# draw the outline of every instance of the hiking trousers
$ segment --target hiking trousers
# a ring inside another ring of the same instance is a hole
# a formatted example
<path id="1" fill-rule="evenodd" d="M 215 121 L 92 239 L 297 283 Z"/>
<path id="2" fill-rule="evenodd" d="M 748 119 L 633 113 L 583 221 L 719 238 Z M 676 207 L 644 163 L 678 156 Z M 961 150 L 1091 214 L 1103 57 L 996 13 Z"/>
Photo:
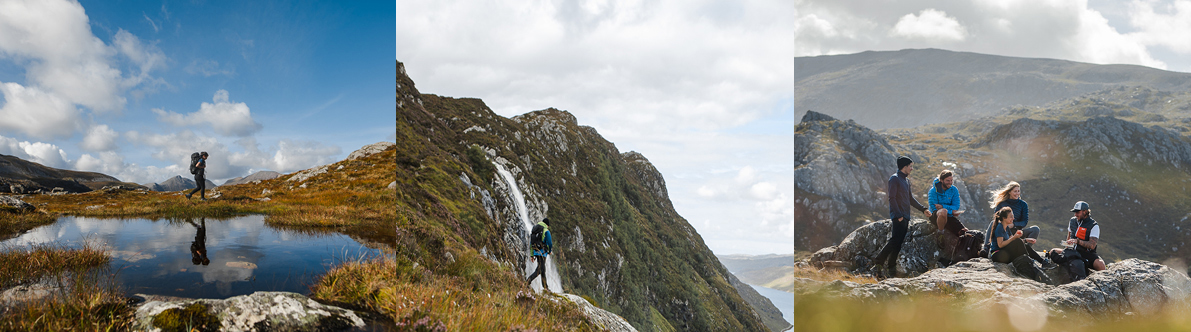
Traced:
<path id="1" fill-rule="evenodd" d="M 546 258 L 545 256 L 533 256 L 537 263 L 537 267 L 535 271 L 528 277 L 527 282 L 532 286 L 532 282 L 536 277 L 541 276 L 542 284 L 544 289 L 548 290 L 548 284 L 546 276 L 545 277 L 546 270 L 545 266 Z"/>
<path id="2" fill-rule="evenodd" d="M 897 260 L 907 232 L 909 219 L 907 218 L 902 218 L 899 220 L 895 220 L 891 222 L 892 233 L 890 239 L 877 256 L 874 262 L 874 266 L 880 264 L 888 259 L 887 266 L 891 271 L 895 268 Z"/>
<path id="3" fill-rule="evenodd" d="M 195 179 L 197 187 L 190 192 L 187 196 L 192 196 L 196 192 L 200 192 L 200 197 L 205 199 L 205 183 L 206 183 L 204 175 L 195 175 Z"/>
<path id="4" fill-rule="evenodd" d="M 1029 226 L 1027 227 L 1014 227 L 1010 229 L 1011 232 L 1015 232 L 1019 230 L 1023 231 L 1023 238 L 1037 239 L 1041 229 L 1037 226 Z M 1040 263 L 1041 264 L 1045 264 L 1046 260 L 1042 257 L 1034 250 L 1032 249 L 1032 245 L 1028 244 L 1024 244 L 1026 249 L 1026 254 L 1032 259 Z"/>

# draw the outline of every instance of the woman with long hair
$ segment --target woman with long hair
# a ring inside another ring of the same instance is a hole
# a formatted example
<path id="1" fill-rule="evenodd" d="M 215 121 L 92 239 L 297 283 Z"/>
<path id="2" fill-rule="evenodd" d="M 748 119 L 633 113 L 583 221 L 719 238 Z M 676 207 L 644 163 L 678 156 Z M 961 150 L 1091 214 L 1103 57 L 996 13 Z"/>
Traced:
<path id="1" fill-rule="evenodd" d="M 1019 231 L 1023 233 L 1022 239 L 1025 245 L 1027 250 L 1026 254 L 1036 261 L 1045 266 L 1049 266 L 1052 264 L 1032 249 L 1032 245 L 1036 243 L 1041 229 L 1037 226 L 1028 226 L 1029 218 L 1029 208 L 1027 203 L 1021 199 L 1022 193 L 1020 184 L 1012 180 L 1002 188 L 994 193 L 993 200 L 990 204 L 994 211 L 998 211 L 1006 207 L 1011 208 L 1014 216 L 1010 230 L 1014 232 Z M 992 238 L 990 229 L 990 245 Z"/>
<path id="2" fill-rule="evenodd" d="M 1012 230 L 1014 215 L 1012 208 L 1008 207 L 1003 207 L 994 214 L 994 226 L 989 259 L 995 262 L 1012 264 L 1018 273 L 1037 281 L 1050 284 L 1048 277 L 1034 266 L 1030 260 L 1023 258 L 1028 256 L 1027 252 L 1032 251 L 1026 247 L 1021 230 Z"/>

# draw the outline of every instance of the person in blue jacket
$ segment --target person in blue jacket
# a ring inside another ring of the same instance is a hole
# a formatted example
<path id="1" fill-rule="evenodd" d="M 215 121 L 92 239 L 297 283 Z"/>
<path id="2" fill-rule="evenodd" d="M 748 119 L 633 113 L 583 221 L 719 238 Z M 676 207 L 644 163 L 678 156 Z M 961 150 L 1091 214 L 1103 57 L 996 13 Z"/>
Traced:
<path id="1" fill-rule="evenodd" d="M 928 192 L 928 207 L 934 222 L 939 230 L 944 230 L 955 236 L 962 236 L 967 230 L 960 221 L 956 218 L 956 214 L 961 213 L 962 204 L 958 190 L 953 184 L 955 178 L 952 171 L 948 170 L 943 170 L 934 181 L 934 184 Z"/>
<path id="2" fill-rule="evenodd" d="M 540 275 L 542 278 L 542 283 L 543 289 L 549 291 L 548 284 L 545 274 L 546 270 L 545 266 L 547 257 L 552 251 L 553 246 L 551 233 L 549 229 L 550 220 L 545 218 L 535 226 L 531 232 L 531 237 L 530 241 L 532 250 L 532 260 L 537 262 L 537 269 L 528 277 L 527 284 L 531 285 L 533 280 Z"/>

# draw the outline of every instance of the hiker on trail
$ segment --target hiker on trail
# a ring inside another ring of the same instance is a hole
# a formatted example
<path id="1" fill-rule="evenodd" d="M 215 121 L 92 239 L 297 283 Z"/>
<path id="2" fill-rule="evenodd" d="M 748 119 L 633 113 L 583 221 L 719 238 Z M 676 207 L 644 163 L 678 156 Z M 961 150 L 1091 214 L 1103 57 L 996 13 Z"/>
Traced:
<path id="1" fill-rule="evenodd" d="M 1014 213 L 1011 207 L 1003 207 L 994 214 L 994 226 L 991 245 L 992 251 L 988 258 L 994 262 L 1011 264 L 1021 274 L 1036 281 L 1051 284 L 1049 278 L 1035 266 L 1026 253 L 1031 250 L 1027 248 L 1023 240 L 1024 232 L 1020 230 L 1013 230 Z"/>
<path id="2" fill-rule="evenodd" d="M 1096 221 L 1090 217 L 1090 208 L 1089 204 L 1083 201 L 1077 202 L 1072 210 L 1074 216 L 1070 219 L 1066 244 L 1073 245 L 1083 261 L 1085 266 L 1100 271 L 1107 269 L 1105 263 L 1096 252 L 1100 230 Z"/>
<path id="3" fill-rule="evenodd" d="M 1027 250 L 1026 254 L 1036 261 L 1046 267 L 1052 267 L 1054 264 L 1041 256 L 1031 248 L 1036 244 L 1040 231 L 1039 226 L 1027 226 L 1029 221 L 1029 210 L 1028 205 L 1025 201 L 1021 199 L 1021 187 L 1019 183 L 1012 181 L 994 194 L 994 199 L 991 205 L 994 211 L 998 211 L 1005 207 L 1011 208 L 1015 219 L 1012 221 L 1011 232 L 1022 231 L 1023 235 L 1023 240 L 1026 246 Z M 993 252 L 990 248 L 989 253 Z"/>
<path id="4" fill-rule="evenodd" d="M 530 241 L 532 252 L 531 260 L 537 262 L 537 269 L 527 278 L 527 284 L 532 285 L 532 281 L 540 275 L 542 283 L 543 289 L 549 291 L 546 275 L 546 258 L 552 251 L 553 244 L 551 234 L 549 227 L 550 222 L 548 218 L 545 218 L 533 227 L 530 237 Z"/>
<path id="5" fill-rule="evenodd" d="M 192 159 L 190 167 L 191 173 L 195 175 L 195 180 L 197 187 L 190 192 L 186 194 L 188 201 L 195 192 L 199 192 L 201 200 L 205 201 L 205 183 L 206 185 L 205 174 L 206 160 L 208 157 L 208 153 L 204 151 L 204 152 L 192 154 Z"/>
<path id="6" fill-rule="evenodd" d="M 191 219 L 186 220 L 197 228 L 195 239 L 191 244 L 190 249 L 192 256 L 192 261 L 193 265 L 209 265 L 210 261 L 207 255 L 207 251 L 205 245 L 206 230 L 205 223 L 205 218 L 200 218 L 200 224 L 195 224 Z"/>
<path id="7" fill-rule="evenodd" d="M 908 227 L 911 215 L 910 208 L 917 209 L 929 218 L 931 214 L 913 196 L 908 176 L 913 170 L 913 161 L 908 157 L 902 156 L 897 161 L 898 171 L 889 178 L 887 191 L 890 208 L 890 213 L 892 232 L 891 238 L 882 249 L 874 261 L 871 269 L 874 274 L 880 277 L 884 276 L 879 268 L 882 263 L 887 262 L 887 268 L 891 274 L 895 271 L 895 267 Z"/>
<path id="8" fill-rule="evenodd" d="M 944 230 L 957 237 L 967 232 L 966 228 L 955 216 L 961 212 L 962 205 L 958 190 L 953 184 L 955 178 L 952 171 L 948 170 L 943 170 L 934 181 L 934 184 L 928 192 L 928 206 L 931 213 L 932 220 L 936 223 L 937 229 Z"/>

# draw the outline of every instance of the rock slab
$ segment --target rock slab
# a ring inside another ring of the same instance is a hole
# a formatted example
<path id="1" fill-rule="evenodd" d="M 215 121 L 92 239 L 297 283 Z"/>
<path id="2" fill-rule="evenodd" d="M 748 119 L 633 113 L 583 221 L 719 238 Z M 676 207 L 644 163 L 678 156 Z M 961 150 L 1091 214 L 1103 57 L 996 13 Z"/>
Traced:
<path id="1" fill-rule="evenodd" d="M 136 329 L 146 331 L 158 331 L 162 330 L 153 325 L 153 318 L 169 309 L 181 309 L 195 303 L 200 303 L 206 306 L 210 314 L 218 317 L 222 331 L 334 331 L 364 327 L 366 322 L 351 310 L 321 304 L 300 294 L 285 292 L 257 292 L 249 295 L 238 296 L 226 299 L 152 300 L 140 305 L 135 312 Z M 147 298 L 152 296 L 140 295 Z"/>

